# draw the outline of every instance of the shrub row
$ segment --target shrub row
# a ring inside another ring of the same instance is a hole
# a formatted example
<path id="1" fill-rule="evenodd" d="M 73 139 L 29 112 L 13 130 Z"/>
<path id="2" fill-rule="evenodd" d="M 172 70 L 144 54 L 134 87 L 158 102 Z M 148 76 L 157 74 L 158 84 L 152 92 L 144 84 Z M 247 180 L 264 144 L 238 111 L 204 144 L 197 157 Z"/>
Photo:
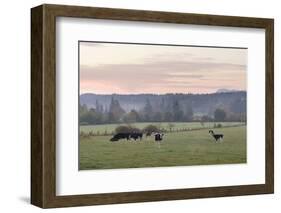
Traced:
<path id="1" fill-rule="evenodd" d="M 129 125 L 121 125 L 116 127 L 114 132 L 110 132 L 106 130 L 103 132 L 98 131 L 94 133 L 92 130 L 88 132 L 80 131 L 80 137 L 85 138 L 95 136 L 107 136 L 119 133 L 125 133 L 134 132 L 138 133 L 142 132 L 145 134 L 151 134 L 154 132 L 174 132 L 189 131 L 194 130 L 207 129 L 207 127 L 195 128 L 171 128 L 167 129 L 163 128 L 158 128 L 157 126 L 150 124 L 152 125 L 148 125 L 142 129 L 134 127 L 135 126 Z M 216 122 L 213 126 L 213 128 L 219 128 L 223 127 L 223 125 L 219 123 L 217 125 Z"/>

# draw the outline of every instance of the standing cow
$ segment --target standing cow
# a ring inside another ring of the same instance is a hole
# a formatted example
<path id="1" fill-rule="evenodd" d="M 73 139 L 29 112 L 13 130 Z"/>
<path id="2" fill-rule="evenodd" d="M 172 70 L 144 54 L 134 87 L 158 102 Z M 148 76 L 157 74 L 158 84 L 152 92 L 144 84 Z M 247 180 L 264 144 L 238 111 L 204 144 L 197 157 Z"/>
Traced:
<path id="1" fill-rule="evenodd" d="M 161 142 L 163 139 L 164 134 L 162 133 L 156 133 L 154 134 L 155 140 L 155 141 L 158 145 L 158 148 L 161 148 Z"/>
<path id="2" fill-rule="evenodd" d="M 163 139 L 164 134 L 162 133 L 155 133 L 154 138 L 155 136 L 155 141 L 158 142 L 162 141 Z"/>

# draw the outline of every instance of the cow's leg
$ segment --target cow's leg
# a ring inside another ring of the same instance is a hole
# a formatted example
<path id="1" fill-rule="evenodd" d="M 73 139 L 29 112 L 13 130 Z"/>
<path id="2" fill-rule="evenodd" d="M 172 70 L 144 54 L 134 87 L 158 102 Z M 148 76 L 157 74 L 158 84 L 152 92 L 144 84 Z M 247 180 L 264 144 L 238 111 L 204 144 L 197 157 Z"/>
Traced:
<path id="1" fill-rule="evenodd" d="M 161 148 L 161 143 L 158 139 L 157 144 L 158 142 L 158 148 Z"/>

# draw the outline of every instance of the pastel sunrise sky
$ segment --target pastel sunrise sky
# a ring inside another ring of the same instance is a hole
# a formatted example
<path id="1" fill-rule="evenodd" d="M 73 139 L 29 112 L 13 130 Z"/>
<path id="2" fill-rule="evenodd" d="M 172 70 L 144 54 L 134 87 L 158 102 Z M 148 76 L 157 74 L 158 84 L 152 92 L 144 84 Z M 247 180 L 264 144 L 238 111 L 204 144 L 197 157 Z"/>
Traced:
<path id="1" fill-rule="evenodd" d="M 247 49 L 222 48 L 202 47 L 176 46 L 154 45 L 147 45 L 108 43 L 80 42 L 80 94 L 86 93 L 107 94 L 117 93 L 118 94 L 129 94 L 152 93 L 158 94 L 173 93 L 212 93 L 220 89 L 246 90 L 247 53 Z"/>

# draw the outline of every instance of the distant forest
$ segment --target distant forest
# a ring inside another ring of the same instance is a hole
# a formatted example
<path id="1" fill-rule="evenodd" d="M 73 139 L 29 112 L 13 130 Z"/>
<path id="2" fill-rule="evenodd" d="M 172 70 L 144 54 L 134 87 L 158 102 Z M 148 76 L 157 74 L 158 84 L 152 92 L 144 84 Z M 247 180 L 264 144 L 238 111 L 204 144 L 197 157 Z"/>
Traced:
<path id="1" fill-rule="evenodd" d="M 90 93 L 80 95 L 79 118 L 81 125 L 98 124 L 121 123 L 148 122 L 191 122 L 195 121 L 204 122 L 209 122 L 213 121 L 220 122 L 225 121 L 246 122 L 246 91 L 238 91 L 236 92 L 227 92 L 207 94 L 166 94 L 162 95 L 152 94 L 124 95 L 117 94 L 107 95 L 99 95 Z"/>

